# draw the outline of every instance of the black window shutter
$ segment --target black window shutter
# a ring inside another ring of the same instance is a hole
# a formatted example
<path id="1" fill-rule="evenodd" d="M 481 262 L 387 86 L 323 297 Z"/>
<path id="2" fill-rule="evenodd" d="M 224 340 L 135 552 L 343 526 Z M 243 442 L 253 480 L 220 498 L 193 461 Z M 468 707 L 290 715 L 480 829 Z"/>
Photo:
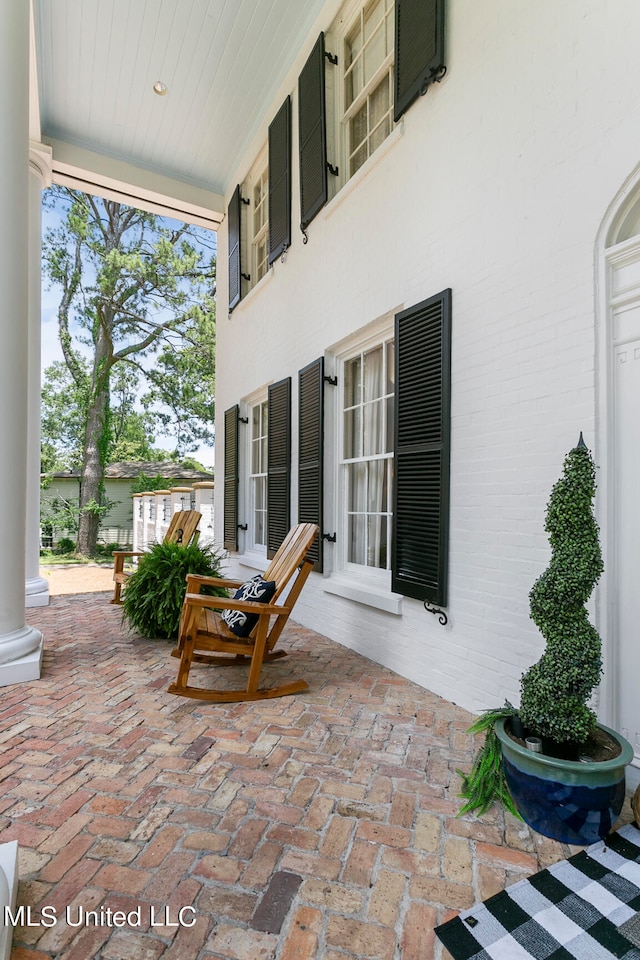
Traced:
<path id="1" fill-rule="evenodd" d="M 224 548 L 233 551 L 238 550 L 238 489 L 239 479 L 238 446 L 239 407 L 236 405 L 225 411 L 224 418 L 225 425 L 224 446 Z"/>
<path id="2" fill-rule="evenodd" d="M 227 214 L 228 228 L 228 262 L 229 284 L 229 313 L 238 304 L 241 298 L 241 198 L 240 187 L 238 184 L 229 203 Z"/>
<path id="3" fill-rule="evenodd" d="M 270 386 L 268 392 L 267 483 L 267 557 L 272 558 L 285 537 L 290 527 L 290 478 L 291 456 L 291 377 Z"/>
<path id="4" fill-rule="evenodd" d="M 270 266 L 291 244 L 291 101 L 288 95 L 270 126 L 268 135 L 269 151 L 268 171 L 269 180 L 269 247 L 268 262 Z"/>
<path id="5" fill-rule="evenodd" d="M 395 93 L 394 120 L 398 121 L 419 94 L 424 93 L 430 83 L 440 75 L 444 64 L 444 0 L 395 0 Z"/>
<path id="6" fill-rule="evenodd" d="M 301 222 L 301 230 L 305 229 L 328 200 L 325 93 L 325 56 L 324 33 L 321 33 L 299 77 L 298 86 Z"/>
<path id="7" fill-rule="evenodd" d="M 314 522 L 320 527 L 320 535 L 309 552 L 309 558 L 314 561 L 314 570 L 322 572 L 323 481 L 324 463 L 324 359 L 320 358 L 299 371 L 299 407 L 298 514 L 298 522 Z"/>
<path id="8" fill-rule="evenodd" d="M 392 591 L 442 606 L 447 604 L 449 502 L 451 307 L 451 289 L 395 315 L 396 354 L 394 533 L 392 548 Z"/>

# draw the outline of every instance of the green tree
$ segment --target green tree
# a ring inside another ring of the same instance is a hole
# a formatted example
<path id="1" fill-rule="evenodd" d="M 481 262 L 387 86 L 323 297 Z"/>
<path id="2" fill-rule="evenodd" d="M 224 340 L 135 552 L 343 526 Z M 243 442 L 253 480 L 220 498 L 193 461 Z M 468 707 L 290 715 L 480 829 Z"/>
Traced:
<path id="1" fill-rule="evenodd" d="M 49 393 L 45 382 L 43 448 L 49 456 L 55 447 L 57 390 L 70 386 L 70 407 L 59 424 L 67 432 L 57 446 L 61 456 L 79 462 L 81 474 L 78 552 L 89 555 L 95 550 L 103 492 L 104 468 L 110 459 L 127 459 L 123 454 L 148 439 L 152 424 L 178 430 L 178 454 L 194 449 L 199 442 L 212 439 L 214 403 L 215 259 L 205 232 L 111 201 L 107 201 L 54 185 L 44 201 L 62 216 L 59 225 L 47 232 L 43 250 L 44 272 L 53 287 L 61 291 L 57 317 L 64 364 L 56 367 Z M 140 383 L 142 412 L 132 411 L 131 400 Z M 54 421 L 47 427 L 48 403 Z M 78 417 L 82 421 L 78 444 Z"/>

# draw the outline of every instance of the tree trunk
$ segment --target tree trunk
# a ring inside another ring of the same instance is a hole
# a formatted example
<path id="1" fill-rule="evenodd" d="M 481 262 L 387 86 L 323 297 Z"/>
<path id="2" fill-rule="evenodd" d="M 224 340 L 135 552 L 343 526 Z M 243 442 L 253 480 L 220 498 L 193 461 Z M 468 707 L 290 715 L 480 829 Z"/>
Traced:
<path id="1" fill-rule="evenodd" d="M 92 387 L 87 410 L 84 452 L 80 489 L 80 507 L 77 549 L 79 554 L 91 557 L 95 552 L 101 516 L 93 506 L 98 507 L 102 500 L 104 472 L 104 453 L 108 439 L 109 379 L 109 367 L 105 357 L 97 355 L 102 352 L 98 343 L 95 363 Z"/>

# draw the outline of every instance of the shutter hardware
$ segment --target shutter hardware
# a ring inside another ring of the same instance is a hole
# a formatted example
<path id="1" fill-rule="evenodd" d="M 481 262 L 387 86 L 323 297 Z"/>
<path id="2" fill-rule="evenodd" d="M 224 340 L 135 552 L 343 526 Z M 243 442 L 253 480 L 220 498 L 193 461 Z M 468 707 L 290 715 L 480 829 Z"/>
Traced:
<path id="1" fill-rule="evenodd" d="M 331 164 L 331 163 L 327 161 L 326 166 L 327 169 L 332 175 L 337 176 L 339 175 L 339 170 L 338 166 L 335 166 Z"/>
<path id="2" fill-rule="evenodd" d="M 428 601 L 424 601 L 423 605 L 426 611 L 434 615 L 438 616 L 439 623 L 444 626 L 448 623 L 448 619 L 446 613 L 442 609 L 430 606 Z"/>
<path id="3" fill-rule="evenodd" d="M 444 77 L 447 71 L 447 67 L 444 65 L 432 71 L 428 79 L 424 83 L 419 92 L 419 96 L 424 96 L 432 82 L 440 83 Z"/>
<path id="4" fill-rule="evenodd" d="M 322 539 L 327 541 L 331 543 L 335 543 L 337 540 L 337 536 L 335 532 L 332 534 L 325 533 L 322 535 Z"/>
<path id="5" fill-rule="evenodd" d="M 239 415 L 238 420 L 239 423 L 248 424 L 249 422 L 249 418 L 247 417 L 240 417 Z"/>
<path id="6" fill-rule="evenodd" d="M 327 60 L 333 65 L 338 65 L 338 56 L 336 55 L 331 54 L 330 52 L 325 50 L 324 54 Z"/>
<path id="7" fill-rule="evenodd" d="M 333 386 L 337 386 L 338 384 L 338 380 L 337 376 L 332 377 L 328 375 L 324 375 L 323 377 L 323 381 Z"/>
<path id="8" fill-rule="evenodd" d="M 244 279 L 248 282 L 250 282 L 251 278 L 250 274 L 249 274 L 242 272 L 241 273 L 241 277 Z"/>
<path id="9" fill-rule="evenodd" d="M 240 201 L 245 205 L 250 205 L 250 199 L 246 198 L 245 198 L 240 195 Z"/>
<path id="10" fill-rule="evenodd" d="M 244 523 L 246 524 L 239 524 L 238 523 L 237 528 L 242 531 L 247 531 L 248 529 L 248 524 Z"/>

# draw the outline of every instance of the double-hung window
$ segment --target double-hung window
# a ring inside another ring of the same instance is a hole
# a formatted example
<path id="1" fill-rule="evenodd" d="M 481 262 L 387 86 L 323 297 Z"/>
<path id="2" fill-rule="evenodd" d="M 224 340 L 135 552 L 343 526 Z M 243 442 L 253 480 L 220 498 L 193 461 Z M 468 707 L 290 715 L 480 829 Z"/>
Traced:
<path id="1" fill-rule="evenodd" d="M 263 165 L 256 175 L 252 185 L 251 210 L 252 231 L 251 250 L 251 268 L 252 286 L 259 282 L 265 275 L 268 269 L 268 232 L 269 228 L 268 215 L 268 167 Z"/>
<path id="2" fill-rule="evenodd" d="M 373 0 L 361 9 L 344 38 L 343 74 L 344 96 L 344 119 L 347 143 L 346 149 L 348 176 L 353 176 L 368 158 L 391 132 L 393 119 L 394 47 L 394 0 Z"/>
<path id="3" fill-rule="evenodd" d="M 250 518 L 250 548 L 264 550 L 266 546 L 267 496 L 267 449 L 268 405 L 266 400 L 252 406 L 250 416 L 251 440 L 249 486 Z"/>
<path id="4" fill-rule="evenodd" d="M 394 341 L 390 338 L 346 358 L 343 365 L 342 442 L 341 473 L 342 477 L 345 559 L 347 567 L 390 569 L 390 551 L 392 524 L 394 366 Z"/>

